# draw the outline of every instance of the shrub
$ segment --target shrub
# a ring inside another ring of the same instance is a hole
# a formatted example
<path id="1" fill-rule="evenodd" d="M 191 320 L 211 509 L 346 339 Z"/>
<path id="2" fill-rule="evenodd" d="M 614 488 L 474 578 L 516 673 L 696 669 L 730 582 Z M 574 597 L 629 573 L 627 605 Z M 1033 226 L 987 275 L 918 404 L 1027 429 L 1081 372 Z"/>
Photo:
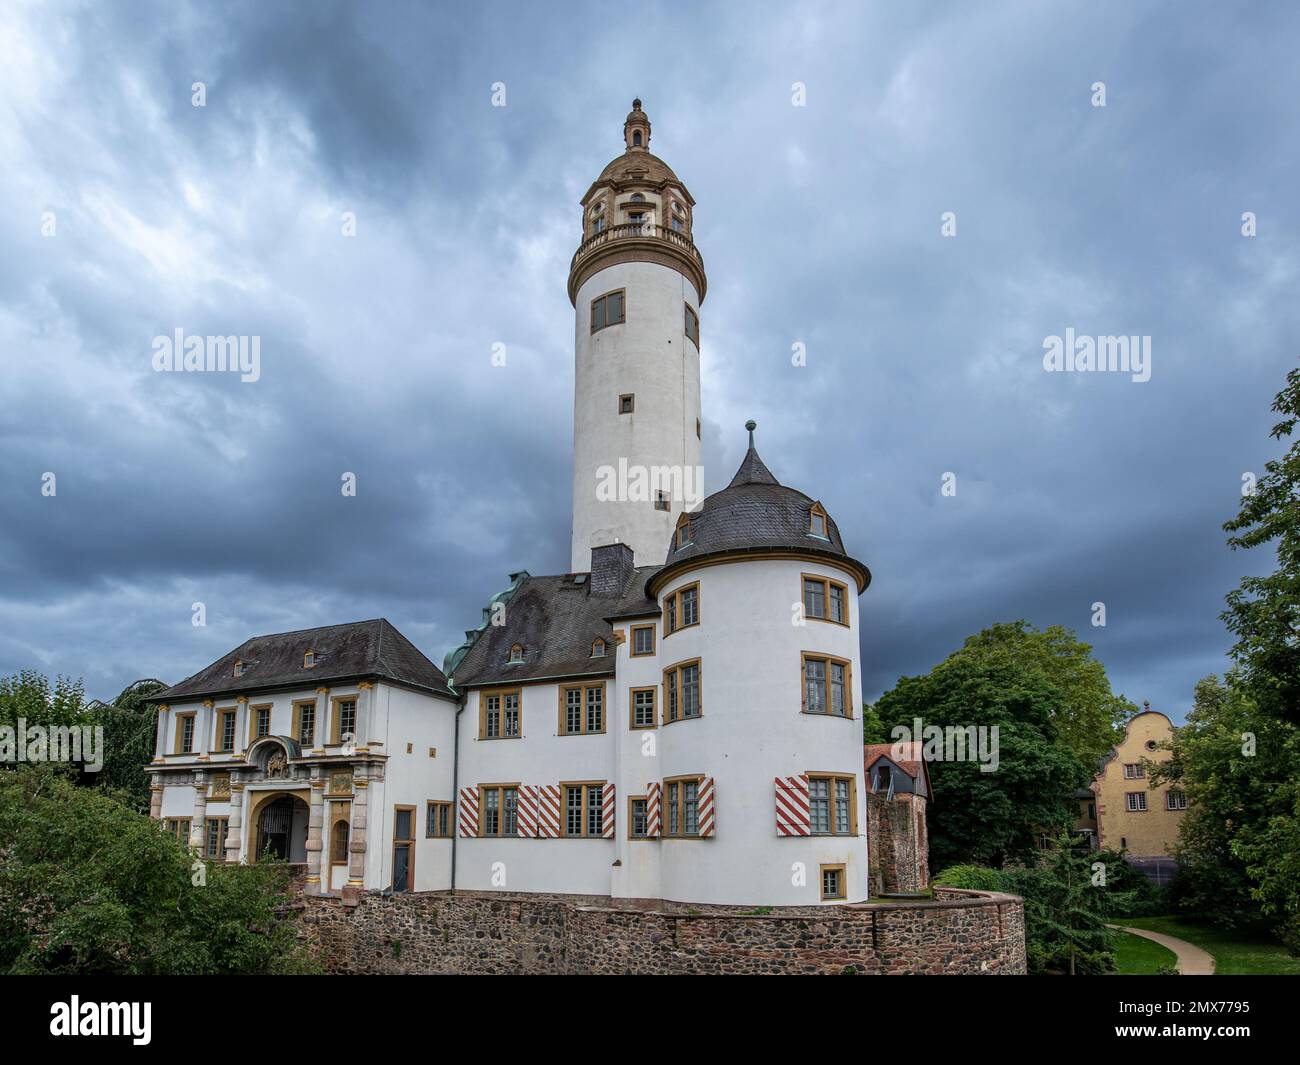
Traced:
<path id="1" fill-rule="evenodd" d="M 115 792 L 80 787 L 46 765 L 0 773 L 0 958 L 0 973 L 125 974 L 281 974 L 314 971 L 315 963 L 300 942 L 287 902 L 288 869 L 280 863 L 241 867 L 199 862 L 157 823 L 138 813 Z"/>

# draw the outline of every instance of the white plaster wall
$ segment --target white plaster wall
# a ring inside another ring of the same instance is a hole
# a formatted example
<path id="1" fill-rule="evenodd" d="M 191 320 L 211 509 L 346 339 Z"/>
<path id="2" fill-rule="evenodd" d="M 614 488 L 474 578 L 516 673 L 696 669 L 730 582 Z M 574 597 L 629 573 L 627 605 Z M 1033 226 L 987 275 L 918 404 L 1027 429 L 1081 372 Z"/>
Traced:
<path id="1" fill-rule="evenodd" d="M 617 648 L 617 702 L 620 729 L 615 746 L 617 815 L 616 857 L 622 863 L 613 869 L 612 895 L 623 898 L 661 898 L 660 842 L 629 839 L 628 797 L 648 795 L 648 784 L 663 778 L 659 753 L 660 729 L 634 730 L 630 728 L 630 693 L 633 688 L 656 687 L 656 713 L 662 715 L 662 663 L 658 653 L 661 635 L 659 617 L 620 621 L 615 627 L 626 632 L 626 641 Z M 651 656 L 632 657 L 632 627 L 652 624 L 656 633 L 656 653 Z"/>
<path id="2" fill-rule="evenodd" d="M 161 816 L 165 818 L 180 818 L 184 817 L 193 818 L 195 810 L 195 790 L 192 785 L 164 786 Z"/>
<path id="3" fill-rule="evenodd" d="M 523 685 L 521 691 L 521 738 L 479 740 L 479 691 L 471 691 L 460 721 L 460 788 L 488 784 L 557 785 L 563 781 L 614 780 L 614 746 L 627 719 L 612 700 L 614 681 L 606 679 L 606 733 L 575 736 L 559 736 L 559 683 Z M 609 895 L 611 891 L 611 864 L 615 856 L 615 841 L 604 839 L 543 839 L 457 838 L 456 888 L 470 890 L 501 890 Z M 622 802 L 616 793 L 616 806 Z"/>
<path id="4" fill-rule="evenodd" d="M 576 307 L 573 517 L 571 567 L 575 573 L 589 569 L 591 547 L 619 541 L 632 545 L 638 565 L 662 563 L 677 518 L 684 508 L 680 492 L 674 492 L 670 511 L 654 510 L 653 493 L 646 501 L 597 500 L 598 472 L 603 465 L 617 469 L 621 458 L 633 467 L 668 466 L 693 470 L 700 466 L 700 444 L 695 427 L 700 415 L 700 354 L 684 331 L 684 303 L 699 311 L 699 300 L 693 285 L 677 270 L 653 263 L 619 263 L 593 274 L 577 291 Z M 590 332 L 592 299 L 620 287 L 626 290 L 626 322 Z M 618 396 L 628 393 L 635 394 L 635 413 L 619 415 Z"/>
<path id="5" fill-rule="evenodd" d="M 675 579 L 659 595 L 698 580 L 701 588 L 701 624 L 665 637 L 658 623 L 655 656 L 631 658 L 631 621 L 617 623 L 629 636 L 616 650 L 617 679 L 607 683 L 607 732 L 601 737 L 558 737 L 558 684 L 523 686 L 521 740 L 478 740 L 478 692 L 472 693 L 461 722 L 461 785 L 492 783 L 544 784 L 569 780 L 610 779 L 616 786 L 616 832 L 614 841 L 458 839 L 457 887 L 480 890 L 549 891 L 724 904 L 805 905 L 820 903 L 819 865 L 845 864 L 848 900 L 861 902 L 867 895 L 865 792 L 862 763 L 860 659 L 857 640 L 859 612 L 853 576 L 833 566 L 810 561 L 757 560 L 702 568 Z M 627 797 L 646 794 L 648 782 L 697 773 L 715 778 L 716 836 L 703 840 L 629 841 Z M 857 835 L 782 838 L 776 835 L 773 778 L 806 772 L 836 773 L 856 778 Z M 646 730 L 629 729 L 630 689 L 658 686 L 658 712 L 662 721 L 662 670 L 667 664 L 701 658 L 703 717 Z M 802 714 L 801 652 L 820 651 L 852 662 L 851 719 Z M 826 575 L 849 585 L 849 626 L 810 620 L 803 626 L 792 625 L 793 607 L 801 600 L 803 572 Z"/>
<path id="6" fill-rule="evenodd" d="M 820 903 L 819 864 L 846 864 L 848 901 L 865 900 L 867 887 L 858 618 L 855 583 L 849 574 L 809 561 L 762 560 L 705 567 L 678 577 L 661 591 L 660 598 L 682 585 L 699 580 L 701 623 L 660 640 L 661 667 L 690 658 L 701 658 L 702 717 L 660 727 L 661 778 L 697 773 L 715 777 L 716 837 L 705 840 L 666 840 L 659 843 L 664 899 L 725 904 L 804 905 Z M 857 837 L 777 837 L 773 779 L 810 771 L 855 775 L 857 782 Z M 801 651 L 825 652 L 852 661 L 852 719 L 802 714 Z M 802 572 L 826 574 L 849 585 L 849 627 L 809 620 L 802 628 L 792 624 L 792 608 L 800 601 Z M 797 863 L 803 863 L 807 883 L 796 884 Z"/>
<path id="7" fill-rule="evenodd" d="M 456 702 L 381 683 L 374 690 L 374 723 L 370 737 L 382 739 L 388 757 L 382 789 L 372 782 L 367 834 L 370 848 L 377 853 L 376 882 L 370 886 L 387 887 L 391 883 L 395 805 L 415 806 L 415 890 L 441 890 L 450 887 L 451 840 L 425 838 L 426 812 L 428 801 L 453 801 L 453 755 Z M 429 758 L 429 748 L 436 749 L 436 756 Z"/>

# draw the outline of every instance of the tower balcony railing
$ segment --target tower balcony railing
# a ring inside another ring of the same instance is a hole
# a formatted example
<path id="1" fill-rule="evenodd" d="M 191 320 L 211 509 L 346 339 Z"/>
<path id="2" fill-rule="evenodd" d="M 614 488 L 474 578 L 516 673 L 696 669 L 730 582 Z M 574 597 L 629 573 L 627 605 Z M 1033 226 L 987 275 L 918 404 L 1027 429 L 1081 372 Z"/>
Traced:
<path id="1" fill-rule="evenodd" d="M 646 222 L 632 222 L 609 226 L 585 239 L 573 254 L 570 270 L 570 299 L 574 298 L 579 271 L 585 260 L 610 249 L 610 245 L 625 241 L 649 242 L 650 246 L 665 245 L 671 253 L 681 257 L 692 265 L 683 271 L 695 278 L 702 299 L 705 282 L 703 257 L 689 236 L 670 227 Z"/>
<path id="2" fill-rule="evenodd" d="M 703 262 L 701 254 L 688 236 L 669 227 L 650 223 L 624 223 L 607 227 L 587 238 L 580 244 L 573 257 L 571 264 L 571 271 L 588 255 L 598 248 L 615 241 L 634 238 L 662 240 L 679 248 L 695 260 L 702 268 Z"/>

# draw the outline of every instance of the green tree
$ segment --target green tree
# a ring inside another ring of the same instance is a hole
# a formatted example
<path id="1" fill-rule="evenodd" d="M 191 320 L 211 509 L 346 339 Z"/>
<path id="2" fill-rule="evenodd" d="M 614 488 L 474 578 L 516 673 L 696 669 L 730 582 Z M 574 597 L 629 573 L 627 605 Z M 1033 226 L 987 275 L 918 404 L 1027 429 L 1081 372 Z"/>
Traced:
<path id="1" fill-rule="evenodd" d="M 956 653 L 925 676 L 903 678 L 872 707 L 893 740 L 895 727 L 911 730 L 915 718 L 927 726 L 964 728 L 970 726 L 998 729 L 996 767 L 988 771 L 977 760 L 929 760 L 934 796 L 928 810 L 931 832 L 931 856 L 934 867 L 961 862 L 1000 865 L 1013 860 L 1032 861 L 1041 831 L 1071 824 L 1075 812 L 1069 796 L 1090 776 L 1086 767 L 1060 734 L 1060 707 L 1066 696 L 1044 670 L 1027 668 L 1011 654 Z"/>
<path id="2" fill-rule="evenodd" d="M 1227 597 L 1228 608 L 1221 617 L 1237 640 L 1231 651 L 1241 678 L 1264 713 L 1300 724 L 1300 442 L 1298 438 L 1281 459 L 1268 461 L 1252 493 L 1243 495 L 1239 514 L 1224 525 L 1230 548 L 1247 550 L 1273 544 L 1276 552 L 1276 568 L 1269 575 L 1246 577 Z M 1280 441 L 1291 436 L 1300 417 L 1300 368 L 1289 371 L 1284 389 L 1276 396 L 1271 410 L 1282 416 L 1270 435 Z"/>
<path id="3" fill-rule="evenodd" d="M 160 826 L 105 789 L 78 787 L 51 766 L 26 766 L 0 776 L 0 960 L 0 972 L 81 974 L 278 974 L 313 971 L 315 963 L 299 941 L 286 890 L 289 873 L 283 865 L 233 866 L 200 863 Z"/>
<path id="4" fill-rule="evenodd" d="M 1078 640 L 1073 630 L 1057 625 L 1040 630 L 1022 620 L 1008 623 L 998 623 L 967 639 L 964 646 L 952 656 L 1005 661 L 1024 671 L 1040 672 L 1060 691 L 1062 698 L 1052 710 L 1052 720 L 1060 739 L 1070 747 L 1085 765 L 1092 767 L 1123 737 L 1123 725 L 1138 709 L 1122 695 L 1113 694 L 1103 663 L 1092 657 L 1092 647 Z"/>
<path id="5" fill-rule="evenodd" d="M 1075 847 L 1077 840 L 1063 832 L 1035 867 L 1012 872 L 1011 885 L 1024 898 L 1028 963 L 1029 972 L 1065 972 L 1072 976 L 1103 973 L 1115 968 L 1111 934 L 1105 926 L 1106 915 L 1115 902 L 1105 889 L 1105 880 L 1097 877 L 1096 856 Z"/>
<path id="6" fill-rule="evenodd" d="M 1258 922 L 1262 914 L 1293 953 L 1300 953 L 1300 816 L 1300 728 L 1265 712 L 1241 676 L 1231 672 L 1223 682 L 1213 675 L 1198 682 L 1186 724 L 1176 731 L 1168 763 L 1152 763 L 1151 786 L 1174 783 L 1188 795 L 1188 809 L 1182 820 L 1175 854 L 1181 870 L 1173 894 L 1180 908 L 1212 917 L 1218 923 L 1229 927 Z"/>
<path id="7" fill-rule="evenodd" d="M 1104 973 L 1114 969 L 1113 937 L 1104 924 L 1109 915 L 1132 912 L 1135 901 L 1149 890 L 1143 877 L 1141 887 L 1133 882 L 1133 874 L 1120 855 L 1112 853 L 1091 853 L 1077 846 L 1078 839 L 1063 832 L 1048 851 L 1038 853 L 1031 865 L 999 869 L 967 864 L 948 867 L 933 878 L 935 884 L 969 889 L 1006 892 L 1018 895 L 1024 900 L 1027 966 L 1030 973 L 1061 972 L 1077 975 Z"/>
<path id="8" fill-rule="evenodd" d="M 59 676 L 52 685 L 46 676 L 34 670 L 23 670 L 9 677 L 0 677 L 0 725 L 16 727 L 19 719 L 24 719 L 28 725 L 69 725 L 86 723 L 84 688 L 81 681 Z"/>
<path id="9" fill-rule="evenodd" d="M 144 700 L 167 687 L 163 682 L 151 679 L 137 681 L 123 690 L 111 704 L 92 704 L 87 716 L 104 730 L 104 764 L 97 774 L 83 774 L 83 782 L 117 790 L 128 794 L 137 810 L 148 811 L 150 782 L 145 766 L 153 759 L 156 722 L 156 707 Z"/>

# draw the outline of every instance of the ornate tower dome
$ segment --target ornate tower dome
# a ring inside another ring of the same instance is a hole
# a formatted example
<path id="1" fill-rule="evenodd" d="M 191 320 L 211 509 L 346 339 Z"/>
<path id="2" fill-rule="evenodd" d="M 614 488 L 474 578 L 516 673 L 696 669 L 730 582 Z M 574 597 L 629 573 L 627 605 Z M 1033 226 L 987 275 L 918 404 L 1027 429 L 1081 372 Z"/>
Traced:
<path id="1" fill-rule="evenodd" d="M 575 573 L 589 568 L 592 548 L 617 543 L 630 545 L 639 564 L 657 564 L 679 514 L 701 502 L 700 309 L 707 285 L 702 258 L 692 239 L 695 201 L 672 169 L 649 151 L 651 124 L 638 98 L 623 123 L 624 152 L 605 167 L 582 199 L 582 234 L 571 264 L 567 289 L 576 311 L 574 468 L 571 567 Z"/>
<path id="2" fill-rule="evenodd" d="M 575 301 L 578 288 L 592 273 L 615 261 L 657 261 L 681 271 L 692 282 L 702 303 L 708 286 L 702 257 L 691 239 L 694 199 L 672 169 L 660 158 L 650 153 L 651 122 L 636 98 L 623 126 L 626 151 L 608 164 L 581 200 L 583 211 L 583 239 L 572 260 L 568 288 L 571 301 Z"/>

